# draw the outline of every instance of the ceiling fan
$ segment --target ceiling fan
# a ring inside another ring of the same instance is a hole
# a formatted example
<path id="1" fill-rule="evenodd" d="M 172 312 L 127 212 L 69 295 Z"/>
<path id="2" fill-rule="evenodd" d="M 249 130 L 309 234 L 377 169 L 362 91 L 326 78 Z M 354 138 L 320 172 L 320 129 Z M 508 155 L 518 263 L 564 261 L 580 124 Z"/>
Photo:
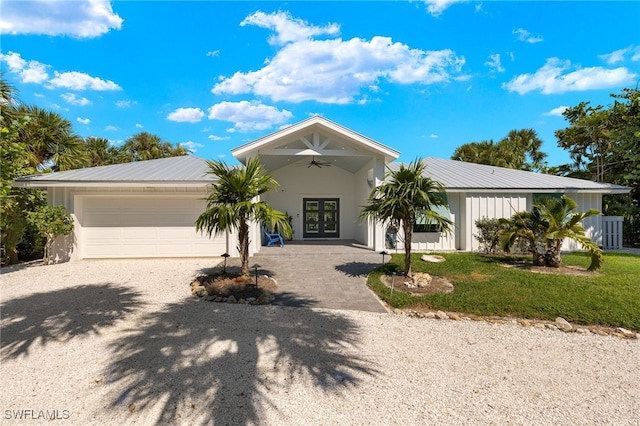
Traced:
<path id="1" fill-rule="evenodd" d="M 320 160 L 315 160 L 315 156 L 313 156 L 311 162 L 307 163 L 300 164 L 300 166 L 307 165 L 307 168 L 310 168 L 311 166 L 315 166 L 319 168 L 326 167 L 331 167 L 332 163 Z"/>

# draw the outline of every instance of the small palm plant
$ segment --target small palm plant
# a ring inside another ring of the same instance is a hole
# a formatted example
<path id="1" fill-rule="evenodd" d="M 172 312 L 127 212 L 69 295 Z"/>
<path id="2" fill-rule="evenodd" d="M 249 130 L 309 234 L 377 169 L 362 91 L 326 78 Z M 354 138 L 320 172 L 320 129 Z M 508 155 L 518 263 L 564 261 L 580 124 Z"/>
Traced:
<path id="1" fill-rule="evenodd" d="M 586 234 L 584 227 L 580 223 L 583 219 L 600 214 L 599 210 L 591 209 L 585 212 L 577 212 L 578 204 L 565 194 L 559 199 L 548 197 L 540 197 L 534 205 L 532 212 L 522 212 L 517 214 L 508 221 L 509 225 L 502 235 L 502 245 L 504 250 L 508 252 L 519 237 L 528 240 L 530 250 L 534 257 L 534 264 L 552 267 L 559 267 L 562 261 L 560 252 L 563 242 L 566 238 L 576 241 L 585 249 L 590 257 L 589 271 L 601 269 L 604 259 L 601 249 Z"/>
<path id="2" fill-rule="evenodd" d="M 291 237 L 291 228 L 286 214 L 271 207 L 269 203 L 256 200 L 259 196 L 271 190 L 277 189 L 278 184 L 272 176 L 268 174 L 258 157 L 248 161 L 246 166 L 231 167 L 220 161 L 207 161 L 209 169 L 208 173 L 217 176 L 217 181 L 210 185 L 207 200 L 207 210 L 196 219 L 196 229 L 209 235 L 223 233 L 228 230 L 238 229 L 238 247 L 241 263 L 241 273 L 244 277 L 249 275 L 249 221 L 255 221 L 264 224 L 271 228 L 277 227 L 284 237 Z"/>
<path id="3" fill-rule="evenodd" d="M 451 231 L 453 224 L 451 220 L 442 216 L 432 209 L 437 206 L 447 206 L 446 191 L 441 183 L 423 175 L 426 166 L 419 158 L 407 165 L 402 164 L 397 170 L 388 170 L 383 183 L 373 189 L 368 199 L 368 205 L 364 206 L 360 215 L 360 220 L 372 219 L 377 222 L 384 223 L 391 221 L 398 221 L 404 233 L 405 263 L 405 274 L 407 278 L 412 279 L 411 262 L 411 246 L 413 226 L 419 218 L 423 218 L 434 224 L 439 231 L 447 233 Z"/>

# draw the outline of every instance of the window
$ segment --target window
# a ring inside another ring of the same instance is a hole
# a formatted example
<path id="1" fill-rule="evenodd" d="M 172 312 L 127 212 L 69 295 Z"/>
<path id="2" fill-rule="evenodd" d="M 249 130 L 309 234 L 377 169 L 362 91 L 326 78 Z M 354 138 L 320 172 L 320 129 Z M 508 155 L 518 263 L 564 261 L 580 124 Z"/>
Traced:
<path id="1" fill-rule="evenodd" d="M 413 226 L 413 233 L 435 233 L 440 232 L 437 225 L 433 221 L 426 217 L 422 216 L 417 218 L 416 222 Z M 451 219 L 451 215 L 450 210 L 448 206 L 434 206 L 432 209 L 434 212 L 446 218 Z"/>

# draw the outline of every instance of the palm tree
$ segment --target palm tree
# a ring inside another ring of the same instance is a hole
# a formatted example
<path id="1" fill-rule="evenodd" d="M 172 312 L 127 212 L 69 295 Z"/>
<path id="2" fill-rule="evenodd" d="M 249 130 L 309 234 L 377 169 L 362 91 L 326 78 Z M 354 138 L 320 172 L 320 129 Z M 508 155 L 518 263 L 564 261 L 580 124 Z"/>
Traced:
<path id="1" fill-rule="evenodd" d="M 558 267 L 562 264 L 560 252 L 564 238 L 568 238 L 577 242 L 587 251 L 590 257 L 590 263 L 588 270 L 599 270 L 604 260 L 602 252 L 596 243 L 586 236 L 585 229 L 580 223 L 583 219 L 601 214 L 597 209 L 591 209 L 586 212 L 577 212 L 578 204 L 568 196 L 564 195 L 559 199 L 541 196 L 534 205 L 541 219 L 548 225 L 544 236 L 546 243 L 545 261 L 547 266 Z"/>
<path id="2" fill-rule="evenodd" d="M 29 118 L 20 133 L 20 140 L 26 144 L 30 159 L 30 165 L 41 170 L 49 168 L 54 171 L 67 170 L 84 167 L 87 163 L 87 156 L 82 139 L 73 132 L 72 124 L 67 120 L 57 113 L 45 110 L 36 106 L 20 105 L 17 112 Z"/>
<path id="3" fill-rule="evenodd" d="M 453 225 L 451 220 L 442 216 L 432 209 L 437 206 L 448 206 L 446 193 L 441 183 L 424 176 L 425 165 L 422 159 L 418 158 L 407 165 L 402 164 L 397 170 L 389 169 L 382 184 L 373 189 L 368 199 L 368 205 L 364 206 L 360 215 L 360 220 L 372 219 L 373 221 L 383 223 L 391 221 L 399 221 L 404 233 L 405 263 L 405 274 L 407 278 L 412 278 L 411 265 L 411 246 L 413 227 L 417 220 L 423 218 L 434 224 L 442 232 L 450 232 Z"/>
<path id="4" fill-rule="evenodd" d="M 266 201 L 257 201 L 257 197 L 271 190 L 277 189 L 278 184 L 272 176 L 268 174 L 266 170 L 258 158 L 253 158 L 247 162 L 246 166 L 234 167 L 227 166 L 223 161 L 207 161 L 209 169 L 208 173 L 217 176 L 217 181 L 210 185 L 207 200 L 207 210 L 196 219 L 196 229 L 201 232 L 206 231 L 209 236 L 234 229 L 238 229 L 238 245 L 241 263 L 241 273 L 244 277 L 249 275 L 249 221 L 256 221 L 267 225 L 271 228 L 277 227 L 284 236 L 289 238 L 292 234 L 291 229 L 286 213 L 273 209 Z"/>
<path id="5" fill-rule="evenodd" d="M 163 142 L 161 138 L 147 132 L 141 132 L 128 139 L 121 148 L 121 157 L 119 162 L 130 162 L 172 157 L 187 155 L 189 154 L 189 150 L 181 145 L 175 146 L 169 142 Z"/>
<path id="6" fill-rule="evenodd" d="M 84 139 L 84 142 L 88 156 L 89 164 L 90 167 L 114 164 L 118 163 L 120 155 L 118 148 L 113 147 L 108 139 L 92 136 Z"/>
<path id="7" fill-rule="evenodd" d="M 501 140 L 498 144 L 503 146 L 503 152 L 511 154 L 512 160 L 509 168 L 532 171 L 541 171 L 545 166 L 546 153 L 540 151 L 543 142 L 537 135 L 534 129 L 515 129 L 510 131 L 505 138 Z"/>
<path id="8" fill-rule="evenodd" d="M 559 267 L 562 262 L 560 252 L 564 239 L 568 238 L 577 242 L 585 249 L 590 257 L 589 271 L 601 269 L 604 258 L 602 252 L 596 243 L 586 236 L 585 229 L 580 223 L 583 219 L 600 214 L 599 210 L 591 209 L 586 212 L 577 212 L 578 204 L 565 194 L 560 199 L 549 197 L 540 197 L 533 206 L 532 212 L 522 212 L 505 222 L 509 225 L 502 235 L 502 245 L 504 250 L 508 252 L 518 238 L 523 238 L 528 242 L 530 251 L 534 257 L 534 265 L 542 265 L 552 267 Z"/>

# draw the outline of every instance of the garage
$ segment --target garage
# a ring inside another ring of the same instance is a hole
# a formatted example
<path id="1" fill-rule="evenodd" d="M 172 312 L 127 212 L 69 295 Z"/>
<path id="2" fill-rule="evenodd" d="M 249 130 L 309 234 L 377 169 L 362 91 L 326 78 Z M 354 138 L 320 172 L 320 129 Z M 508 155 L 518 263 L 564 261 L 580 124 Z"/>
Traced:
<path id="1" fill-rule="evenodd" d="M 219 256 L 227 251 L 226 236 L 210 237 L 195 231 L 195 221 L 205 208 L 205 202 L 193 194 L 176 196 L 142 194 L 128 195 L 116 195 L 84 195 L 76 197 L 77 219 L 81 227 L 76 234 L 81 241 L 82 251 L 79 255 L 84 258 L 180 257 L 210 257 Z"/>

